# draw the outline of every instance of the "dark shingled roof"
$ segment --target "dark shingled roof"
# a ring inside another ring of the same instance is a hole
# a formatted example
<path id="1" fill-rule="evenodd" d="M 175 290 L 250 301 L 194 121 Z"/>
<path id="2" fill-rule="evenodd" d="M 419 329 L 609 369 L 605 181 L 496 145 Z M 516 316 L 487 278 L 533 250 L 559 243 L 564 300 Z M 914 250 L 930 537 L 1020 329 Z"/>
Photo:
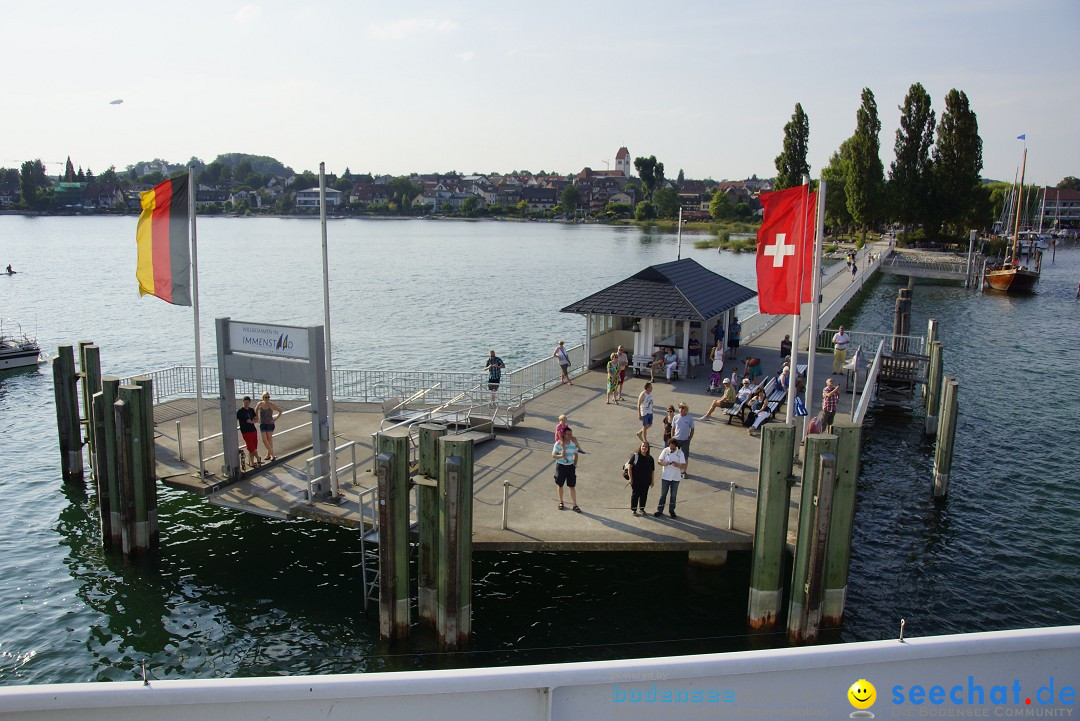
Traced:
<path id="1" fill-rule="evenodd" d="M 683 259 L 649 267 L 628 278 L 561 309 L 561 312 L 700 321 L 706 321 L 756 296 L 756 292 L 707 269 L 692 259 Z"/>

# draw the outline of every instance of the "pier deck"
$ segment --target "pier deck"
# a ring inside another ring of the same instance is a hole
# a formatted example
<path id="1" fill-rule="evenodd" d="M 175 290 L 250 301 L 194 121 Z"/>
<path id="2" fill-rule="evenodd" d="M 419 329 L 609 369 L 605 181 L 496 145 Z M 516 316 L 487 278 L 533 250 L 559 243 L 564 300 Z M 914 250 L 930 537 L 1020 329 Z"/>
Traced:
<path id="1" fill-rule="evenodd" d="M 575 377 L 573 386 L 558 386 L 528 401 L 524 420 L 512 430 L 498 430 L 495 440 L 477 445 L 474 460 L 473 547 L 477 550 L 654 550 L 709 551 L 751 549 L 755 522 L 760 439 L 717 412 L 711 420 L 697 421 L 686 480 L 679 484 L 677 519 L 633 516 L 629 508 L 630 490 L 621 476 L 621 467 L 638 445 L 636 400 L 647 378 L 628 376 L 624 389 L 626 400 L 620 405 L 605 404 L 604 373 L 587 372 Z M 380 404 L 335 401 L 335 427 L 339 445 L 346 440 L 356 441 L 359 470 L 354 484 L 351 473 L 340 478 L 341 502 L 306 502 L 305 461 L 310 455 L 310 429 L 282 432 L 309 419 L 305 412 L 289 414 L 279 423 L 274 445 L 282 460 L 244 474 L 238 482 L 228 484 L 219 476 L 198 478 L 195 399 L 179 399 L 156 405 L 158 478 L 168 486 L 203 495 L 217 505 L 275 518 L 308 518 L 356 528 L 368 527 L 373 519 L 363 516 L 357 494 L 374 486 L 371 439 L 383 418 Z M 572 512 L 566 491 L 567 510 L 558 510 L 551 448 L 558 415 L 565 413 L 585 453 L 578 464 L 578 501 L 583 513 Z M 662 418 L 667 405 L 685 401 L 697 420 L 715 397 L 707 393 L 709 369 L 700 368 L 696 379 L 654 383 L 655 423 L 648 436 L 654 457 L 662 450 Z M 761 357 L 766 376 L 779 369 L 779 342 L 790 329 L 790 319 L 784 319 L 739 349 L 739 364 L 749 356 Z M 830 280 L 821 291 L 826 306 L 852 285 L 846 272 Z M 813 388 L 820 390 L 831 370 L 832 354 L 817 353 Z M 205 434 L 215 433 L 219 422 L 217 400 L 204 400 Z M 799 493 L 792 492 L 788 542 L 794 543 Z M 503 480 L 509 480 L 508 530 L 501 530 Z M 835 419 L 850 420 L 851 396 L 844 392 Z M 727 530 L 731 483 L 737 485 L 733 530 Z M 660 490 L 660 471 L 657 467 L 655 487 L 649 492 L 649 509 L 655 509 Z M 180 422 L 185 462 L 177 459 L 176 421 Z M 206 464 L 209 474 L 221 470 L 219 460 Z M 301 404 L 274 399 L 287 410 Z M 798 363 L 805 362 L 806 334 Z M 736 366 L 729 360 L 724 367 L 728 376 Z M 888 246 L 877 244 L 867 249 L 879 252 Z M 806 309 L 802 319 L 805 328 L 810 319 Z M 341 456 L 339 467 L 350 460 Z"/>
<path id="2" fill-rule="evenodd" d="M 475 550 L 723 550 L 750 549 L 755 518 L 760 439 L 718 413 L 711 420 L 699 421 L 692 444 L 688 479 L 680 484 L 676 519 L 633 516 L 629 508 L 630 491 L 621 475 L 621 466 L 638 445 L 635 434 L 639 427 L 635 402 L 647 379 L 628 377 L 624 388 L 627 400 L 619 405 L 605 405 L 604 374 L 590 371 L 527 402 L 525 420 L 512 431 L 498 431 L 495 440 L 478 445 L 475 452 L 473 541 Z M 300 420 L 279 422 L 274 444 L 282 460 L 244 474 L 238 482 L 229 484 L 217 474 L 201 480 L 197 473 L 195 400 L 182 398 L 156 405 L 158 478 L 166 485 L 204 496 L 217 505 L 280 519 L 303 517 L 358 528 L 371 521 L 362 517 L 357 493 L 376 485 L 371 471 L 371 438 L 383 417 L 379 404 L 336 402 L 335 429 L 340 439 L 356 441 L 359 470 L 355 486 L 350 473 L 341 477 L 342 503 L 307 503 L 303 464 L 311 452 L 308 428 L 281 435 L 281 431 L 306 420 L 304 412 L 285 416 Z M 566 492 L 567 510 L 558 510 L 551 455 L 554 425 L 564 412 L 585 452 L 578 464 L 578 500 L 583 513 L 572 513 Z M 708 372 L 700 372 L 697 378 L 653 384 L 657 416 L 649 437 L 655 457 L 662 447 L 662 412 L 669 403 L 687 402 L 694 417 L 702 415 L 715 396 L 707 394 Z M 776 348 L 743 347 L 740 356 L 756 355 L 762 357 L 766 374 L 775 371 L 780 358 Z M 205 434 L 216 431 L 217 400 L 204 400 Z M 510 481 L 507 531 L 501 529 L 503 479 Z M 831 357 L 819 353 L 816 374 L 819 388 L 831 368 Z M 729 487 L 737 484 L 734 530 L 728 530 Z M 180 420 L 185 461 L 176 456 L 176 423 Z M 658 468 L 655 487 L 649 494 L 650 510 L 655 508 L 660 488 Z M 221 470 L 219 460 L 206 464 L 209 474 Z M 300 404 L 278 401 L 286 409 Z"/>

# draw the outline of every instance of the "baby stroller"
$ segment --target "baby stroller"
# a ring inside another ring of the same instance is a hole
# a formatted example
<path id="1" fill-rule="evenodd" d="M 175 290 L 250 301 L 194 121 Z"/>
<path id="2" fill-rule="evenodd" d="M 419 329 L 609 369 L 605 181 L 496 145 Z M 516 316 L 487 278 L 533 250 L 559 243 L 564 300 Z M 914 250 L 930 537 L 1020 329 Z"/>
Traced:
<path id="1" fill-rule="evenodd" d="M 722 378 L 722 372 L 714 370 L 710 375 L 709 384 L 707 391 L 708 393 L 713 394 L 721 392 Z"/>

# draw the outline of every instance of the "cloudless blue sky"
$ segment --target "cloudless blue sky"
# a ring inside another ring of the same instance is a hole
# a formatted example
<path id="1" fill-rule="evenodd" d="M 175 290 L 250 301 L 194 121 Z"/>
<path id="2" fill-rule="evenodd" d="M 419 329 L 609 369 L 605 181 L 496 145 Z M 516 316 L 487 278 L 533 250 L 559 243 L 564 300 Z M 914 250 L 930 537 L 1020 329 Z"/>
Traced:
<path id="1" fill-rule="evenodd" d="M 1030 182 L 1054 184 L 1067 175 L 1080 176 L 1080 145 L 1073 130 L 1080 116 L 1080 83 L 1077 59 L 1080 7 L 1078 0 L 875 0 L 642 2 L 487 2 L 261 2 L 4 2 L 0 41 L 5 60 L 0 167 L 40 157 L 52 174 L 66 157 L 96 172 L 156 157 L 178 162 L 235 151 L 274 156 L 299 172 L 325 161 L 330 172 L 499 171 L 522 169 L 577 173 L 584 165 L 603 170 L 622 144 L 635 156 L 656 154 L 671 178 L 681 169 L 691 178 L 733 179 L 773 175 L 785 125 L 799 101 L 810 118 L 810 167 L 814 177 L 853 129 L 862 87 L 874 91 L 882 124 L 882 161 L 889 170 L 901 104 L 912 82 L 925 85 L 939 119 L 950 88 L 966 91 L 984 142 L 984 176 L 1012 181 L 1027 133 Z"/>

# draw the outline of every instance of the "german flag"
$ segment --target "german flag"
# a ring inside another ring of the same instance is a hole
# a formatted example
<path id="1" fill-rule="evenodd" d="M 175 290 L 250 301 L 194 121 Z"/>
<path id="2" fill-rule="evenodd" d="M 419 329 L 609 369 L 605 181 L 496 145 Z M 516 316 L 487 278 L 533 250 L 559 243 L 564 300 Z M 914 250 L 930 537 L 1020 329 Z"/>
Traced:
<path id="1" fill-rule="evenodd" d="M 141 195 L 141 212 L 137 227 L 137 277 L 140 295 L 150 294 L 175 305 L 191 306 L 188 199 L 189 187 L 188 175 L 183 175 L 163 182 Z"/>

